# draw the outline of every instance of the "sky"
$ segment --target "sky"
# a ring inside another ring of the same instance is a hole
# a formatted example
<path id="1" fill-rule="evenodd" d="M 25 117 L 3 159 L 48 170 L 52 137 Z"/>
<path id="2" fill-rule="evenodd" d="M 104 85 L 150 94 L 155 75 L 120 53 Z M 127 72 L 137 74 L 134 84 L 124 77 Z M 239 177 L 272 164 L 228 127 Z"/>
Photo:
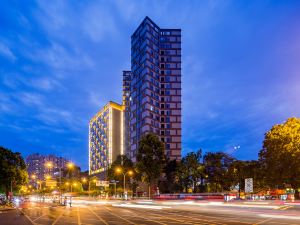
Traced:
<path id="1" fill-rule="evenodd" d="M 300 1 L 252 0 L 239 1 L 235 0 L 183 1 L 176 0 L 128 1 L 123 0 L 109 1 L 30 1 L 0 1 L 0 145 L 21 152 L 23 156 L 37 152 L 44 154 L 55 154 L 73 161 L 84 169 L 88 168 L 88 120 L 110 100 L 121 102 L 122 90 L 122 70 L 130 70 L 130 36 L 147 15 L 161 28 L 182 28 L 182 70 L 183 142 L 182 155 L 201 148 L 204 152 L 211 151 L 224 151 L 240 159 L 256 159 L 264 138 L 264 134 L 275 124 L 281 123 L 290 117 L 300 117 Z M 241 146 L 238 150 L 234 151 L 234 146 Z"/>

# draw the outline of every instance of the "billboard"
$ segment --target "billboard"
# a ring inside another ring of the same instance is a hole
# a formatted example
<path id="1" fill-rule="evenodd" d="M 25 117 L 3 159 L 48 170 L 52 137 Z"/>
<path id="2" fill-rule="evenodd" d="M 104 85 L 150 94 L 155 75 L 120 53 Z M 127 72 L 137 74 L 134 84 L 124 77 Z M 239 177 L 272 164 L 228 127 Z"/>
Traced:
<path id="1" fill-rule="evenodd" d="M 253 191 L 253 178 L 246 178 L 245 181 L 245 193 L 252 193 Z"/>

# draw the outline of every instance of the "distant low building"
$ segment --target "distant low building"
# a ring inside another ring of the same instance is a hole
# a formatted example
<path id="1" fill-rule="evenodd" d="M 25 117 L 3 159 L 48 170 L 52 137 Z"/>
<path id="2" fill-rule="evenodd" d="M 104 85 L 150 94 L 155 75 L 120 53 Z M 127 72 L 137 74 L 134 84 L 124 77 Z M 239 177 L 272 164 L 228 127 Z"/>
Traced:
<path id="1" fill-rule="evenodd" d="M 56 156 L 54 155 L 43 155 L 36 153 L 34 154 L 28 155 L 26 159 L 27 170 L 29 175 L 30 180 L 32 179 L 41 180 L 45 180 L 46 176 L 50 176 L 52 178 L 59 178 L 61 173 L 62 178 L 64 176 L 64 172 L 68 165 L 70 161 L 65 158 Z"/>
<path id="2" fill-rule="evenodd" d="M 116 158 L 120 154 L 124 154 L 124 129 L 123 106 L 111 101 L 106 105 L 90 120 L 89 125 L 89 175 L 99 175 L 102 177 L 104 176 L 105 172 L 111 164 Z"/>

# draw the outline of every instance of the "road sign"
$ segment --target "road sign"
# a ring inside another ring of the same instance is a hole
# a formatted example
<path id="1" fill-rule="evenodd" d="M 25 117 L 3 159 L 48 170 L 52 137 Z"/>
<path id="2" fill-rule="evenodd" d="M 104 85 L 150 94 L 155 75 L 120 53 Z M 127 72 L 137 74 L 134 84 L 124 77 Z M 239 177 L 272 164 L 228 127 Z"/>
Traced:
<path id="1" fill-rule="evenodd" d="M 56 187 L 57 185 L 57 181 L 55 180 L 46 180 L 46 187 Z"/>
<path id="2" fill-rule="evenodd" d="M 96 186 L 101 186 L 108 187 L 109 185 L 109 181 L 103 181 L 99 180 L 101 181 L 96 181 Z"/>
<path id="3" fill-rule="evenodd" d="M 253 178 L 246 178 L 245 181 L 245 193 L 252 193 L 253 191 Z"/>

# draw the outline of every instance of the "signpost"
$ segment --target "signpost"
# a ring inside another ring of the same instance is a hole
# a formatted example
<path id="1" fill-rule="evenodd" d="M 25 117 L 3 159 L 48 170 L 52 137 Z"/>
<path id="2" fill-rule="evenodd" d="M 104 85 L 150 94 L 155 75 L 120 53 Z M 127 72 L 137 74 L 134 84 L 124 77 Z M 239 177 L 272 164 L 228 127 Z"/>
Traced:
<path id="1" fill-rule="evenodd" d="M 107 187 L 109 186 L 109 181 L 103 181 L 99 180 L 101 181 L 96 181 L 96 186 L 100 186 Z"/>
<path id="2" fill-rule="evenodd" d="M 246 178 L 245 181 L 245 193 L 252 193 L 253 191 L 253 178 Z"/>
<path id="3" fill-rule="evenodd" d="M 55 180 L 46 180 L 46 187 L 56 187 L 57 185 L 57 181 Z"/>

